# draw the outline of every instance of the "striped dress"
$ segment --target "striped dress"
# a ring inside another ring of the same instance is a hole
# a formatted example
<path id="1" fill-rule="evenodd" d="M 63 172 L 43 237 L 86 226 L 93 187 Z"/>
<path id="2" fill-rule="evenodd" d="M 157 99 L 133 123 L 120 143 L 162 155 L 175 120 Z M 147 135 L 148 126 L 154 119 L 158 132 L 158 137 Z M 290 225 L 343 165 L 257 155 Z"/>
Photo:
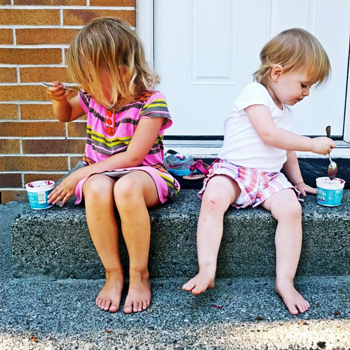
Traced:
<path id="1" fill-rule="evenodd" d="M 141 170 L 147 172 L 153 179 L 157 187 L 159 202 L 163 203 L 170 198 L 180 190 L 179 183 L 167 172 L 163 163 L 163 157 L 164 153 L 163 142 L 164 130 L 171 126 L 172 122 L 164 95 L 157 91 L 151 90 L 145 90 L 135 97 L 133 101 L 126 105 L 119 111 L 113 111 L 95 102 L 91 96 L 80 92 L 79 97 L 81 105 L 87 116 L 87 128 L 85 152 L 83 162 L 85 166 L 98 162 L 118 153 L 126 151 L 129 144 L 136 130 L 138 123 L 141 118 L 146 118 L 161 117 L 165 120 L 160 130 L 158 137 L 143 161 L 140 166 L 120 169 L 109 169 L 107 175 L 118 178 L 126 173 L 137 170 Z M 80 180 L 76 188 L 75 194 L 77 198 L 75 203 L 78 204 L 82 201 L 82 188 L 86 178 Z"/>

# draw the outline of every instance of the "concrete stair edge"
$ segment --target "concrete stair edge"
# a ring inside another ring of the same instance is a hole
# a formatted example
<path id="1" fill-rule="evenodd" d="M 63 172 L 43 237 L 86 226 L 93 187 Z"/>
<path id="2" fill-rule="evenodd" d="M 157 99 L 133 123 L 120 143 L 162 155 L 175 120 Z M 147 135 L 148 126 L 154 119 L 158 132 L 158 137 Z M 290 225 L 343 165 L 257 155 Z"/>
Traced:
<path id="1" fill-rule="evenodd" d="M 12 253 L 14 277 L 46 276 L 56 278 L 75 278 L 94 279 L 103 278 L 104 271 L 90 238 L 86 224 L 85 209 L 81 206 L 74 206 L 73 199 L 62 208 L 55 207 L 44 211 L 34 211 L 27 207 L 19 213 L 12 225 Z M 201 200 L 196 197 L 197 190 L 182 190 L 174 200 L 162 206 L 150 210 L 152 233 L 149 263 L 151 278 L 190 277 L 197 272 L 196 229 Z M 235 277 L 248 277 L 275 276 L 274 235 L 276 224 L 270 213 L 260 208 L 242 210 L 230 209 L 225 216 L 223 240 L 219 254 L 217 275 L 222 278 Z M 350 256 L 348 247 L 350 246 L 350 191 L 344 190 L 342 203 L 339 207 L 329 208 L 318 205 L 314 196 L 307 196 L 303 205 L 303 249 L 298 271 L 298 275 L 350 275 Z M 126 249 L 121 238 L 121 256 L 127 272 L 128 265 Z"/>

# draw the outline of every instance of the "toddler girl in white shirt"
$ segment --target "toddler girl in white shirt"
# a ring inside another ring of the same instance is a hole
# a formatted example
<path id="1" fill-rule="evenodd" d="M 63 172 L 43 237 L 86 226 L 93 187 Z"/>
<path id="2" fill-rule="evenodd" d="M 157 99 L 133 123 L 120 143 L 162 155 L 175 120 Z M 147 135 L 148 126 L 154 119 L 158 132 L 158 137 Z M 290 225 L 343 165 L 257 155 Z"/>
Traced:
<path id="1" fill-rule="evenodd" d="M 292 119 L 289 108 L 308 96 L 312 85 L 322 84 L 330 76 L 330 64 L 327 55 L 319 41 L 311 34 L 301 29 L 291 29 L 282 32 L 267 43 L 260 53 L 261 66 L 254 74 L 255 82 L 248 85 L 238 97 L 225 123 L 224 143 L 216 161 L 214 162 L 199 194 L 202 202 L 197 232 L 197 244 L 199 268 L 198 274 L 184 285 L 183 289 L 197 295 L 214 286 L 218 253 L 223 232 L 223 215 L 230 206 L 241 208 L 260 205 L 271 212 L 278 223 L 275 236 L 276 252 L 276 291 L 282 298 L 290 313 L 294 315 L 307 311 L 311 306 L 294 287 L 294 280 L 301 252 L 302 236 L 302 213 L 298 198 L 300 194 L 304 196 L 308 193 L 315 194 L 317 190 L 304 183 L 295 151 L 308 151 L 325 155 L 335 147 L 334 141 L 326 137 L 309 138 L 292 133 Z M 289 180 L 281 172 L 282 168 Z"/>

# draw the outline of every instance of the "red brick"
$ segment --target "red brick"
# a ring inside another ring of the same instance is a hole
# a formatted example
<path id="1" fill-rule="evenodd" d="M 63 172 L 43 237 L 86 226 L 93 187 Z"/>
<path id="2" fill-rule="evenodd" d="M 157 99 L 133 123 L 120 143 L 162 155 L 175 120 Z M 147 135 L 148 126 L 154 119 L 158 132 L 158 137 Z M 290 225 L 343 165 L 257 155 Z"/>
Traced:
<path id="1" fill-rule="evenodd" d="M 22 181 L 21 174 L 17 173 L 4 173 L 0 174 L 0 188 L 9 188 L 22 187 Z"/>
<path id="2" fill-rule="evenodd" d="M 90 6 L 110 6 L 114 7 L 118 6 L 129 7 L 135 7 L 136 5 L 136 0 L 90 0 Z"/>
<path id="3" fill-rule="evenodd" d="M 82 10 L 68 9 L 63 11 L 64 13 L 64 25 L 84 25 L 88 23 L 93 19 L 97 17 L 107 16 L 118 17 L 122 18 L 127 21 L 130 25 L 135 26 L 136 24 L 136 12 L 132 10 L 92 10 L 90 9 L 86 10 Z"/>
<path id="4" fill-rule="evenodd" d="M 84 140 L 70 140 L 64 139 L 66 140 L 23 140 L 22 143 L 23 150 L 23 154 L 39 154 L 43 153 L 58 154 L 63 154 L 67 153 L 72 154 L 72 153 L 79 154 L 84 154 L 85 142 Z"/>
<path id="5" fill-rule="evenodd" d="M 8 86 L 0 86 L 0 100 L 5 101 L 17 101 L 21 100 L 23 101 L 27 100 L 32 101 L 32 100 L 41 101 L 45 101 L 49 100 L 45 87 L 41 86 L 26 86 L 22 85 Z"/>
<path id="6" fill-rule="evenodd" d="M 0 154 L 13 154 L 20 153 L 20 149 L 19 140 L 7 139 L 0 139 Z"/>
<path id="7" fill-rule="evenodd" d="M 67 157 L 65 156 L 59 157 L 61 156 L 40 156 L 13 156 L 11 157 L 0 157 L 0 171 L 39 171 L 43 172 L 52 171 L 66 171 L 68 166 Z"/>
<path id="8" fill-rule="evenodd" d="M 18 119 L 18 108 L 17 104 L 0 104 L 0 119 Z"/>
<path id="9" fill-rule="evenodd" d="M 16 29 L 16 41 L 18 45 L 28 45 L 51 44 L 70 44 L 77 33 L 79 29 L 46 29 L 44 30 L 39 28 L 37 29 Z"/>
<path id="10" fill-rule="evenodd" d="M 20 105 L 21 117 L 22 120 L 41 120 L 45 119 L 49 120 L 56 119 L 53 112 L 52 104 L 22 104 L 24 105 Z"/>
<path id="11" fill-rule="evenodd" d="M 17 5 L 31 5 L 31 6 L 35 5 L 58 6 L 85 6 L 86 4 L 86 0 L 14 0 L 14 4 Z"/>
<path id="12" fill-rule="evenodd" d="M 56 122 L 26 122 L 16 121 L 11 123 L 5 122 L 0 122 L 0 136 L 25 137 L 33 137 L 56 136 L 65 136 L 65 127 L 64 123 Z"/>
<path id="13" fill-rule="evenodd" d="M 60 25 L 60 11 L 57 9 L 48 10 L 42 9 L 0 9 L 0 25 Z"/>
<path id="14" fill-rule="evenodd" d="M 1 204 L 6 204 L 10 202 L 17 201 L 24 202 L 28 202 L 28 198 L 27 193 L 25 189 L 21 189 L 23 190 L 3 190 L 0 192 Z"/>
<path id="15" fill-rule="evenodd" d="M 66 82 L 70 82 L 68 72 L 66 67 L 25 67 L 20 69 L 20 81 L 24 83 L 35 82 L 51 82 L 55 81 Z"/>
<path id="16" fill-rule="evenodd" d="M 12 29 L 0 29 L 0 40 L 1 44 L 13 45 L 14 44 L 13 33 Z"/>
<path id="17" fill-rule="evenodd" d="M 47 49 L 40 49 L 16 48 L 12 49 L 6 48 L 0 48 L 0 62 L 3 64 L 29 64 L 33 65 L 56 64 L 62 64 L 62 49 L 55 49 L 51 48 Z"/>
<path id="18" fill-rule="evenodd" d="M 16 68 L 12 68 L 6 67 L 4 68 L 0 68 L 0 71 L 1 83 L 16 83 L 17 81 L 17 73 Z"/>
<path id="19" fill-rule="evenodd" d="M 85 138 L 86 136 L 86 123 L 84 122 L 72 122 L 68 124 L 68 137 L 81 137 Z"/>
<path id="20" fill-rule="evenodd" d="M 70 169 L 71 169 L 75 168 L 78 164 L 78 163 L 82 161 L 82 157 L 69 157 L 70 165 Z"/>

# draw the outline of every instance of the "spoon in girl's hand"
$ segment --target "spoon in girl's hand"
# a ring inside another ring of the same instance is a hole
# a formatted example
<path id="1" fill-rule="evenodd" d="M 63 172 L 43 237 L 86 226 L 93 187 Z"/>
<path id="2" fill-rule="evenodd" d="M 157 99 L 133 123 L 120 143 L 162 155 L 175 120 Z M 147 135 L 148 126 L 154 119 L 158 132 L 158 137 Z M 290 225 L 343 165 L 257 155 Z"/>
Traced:
<path id="1" fill-rule="evenodd" d="M 78 86 L 68 86 L 64 84 L 61 84 L 64 90 L 68 90 L 79 91 L 77 92 L 81 91 L 81 88 Z M 51 83 L 43 82 L 41 84 L 46 87 L 53 87 L 55 86 Z"/>
<path id="2" fill-rule="evenodd" d="M 329 156 L 330 163 L 328 167 L 328 175 L 331 181 L 332 180 L 335 178 L 335 177 L 337 173 L 338 168 L 336 163 L 331 159 L 330 153 L 328 153 L 328 158 Z M 328 138 L 329 137 L 330 139 L 331 130 L 331 126 L 327 126 L 326 129 L 326 133 Z"/>

